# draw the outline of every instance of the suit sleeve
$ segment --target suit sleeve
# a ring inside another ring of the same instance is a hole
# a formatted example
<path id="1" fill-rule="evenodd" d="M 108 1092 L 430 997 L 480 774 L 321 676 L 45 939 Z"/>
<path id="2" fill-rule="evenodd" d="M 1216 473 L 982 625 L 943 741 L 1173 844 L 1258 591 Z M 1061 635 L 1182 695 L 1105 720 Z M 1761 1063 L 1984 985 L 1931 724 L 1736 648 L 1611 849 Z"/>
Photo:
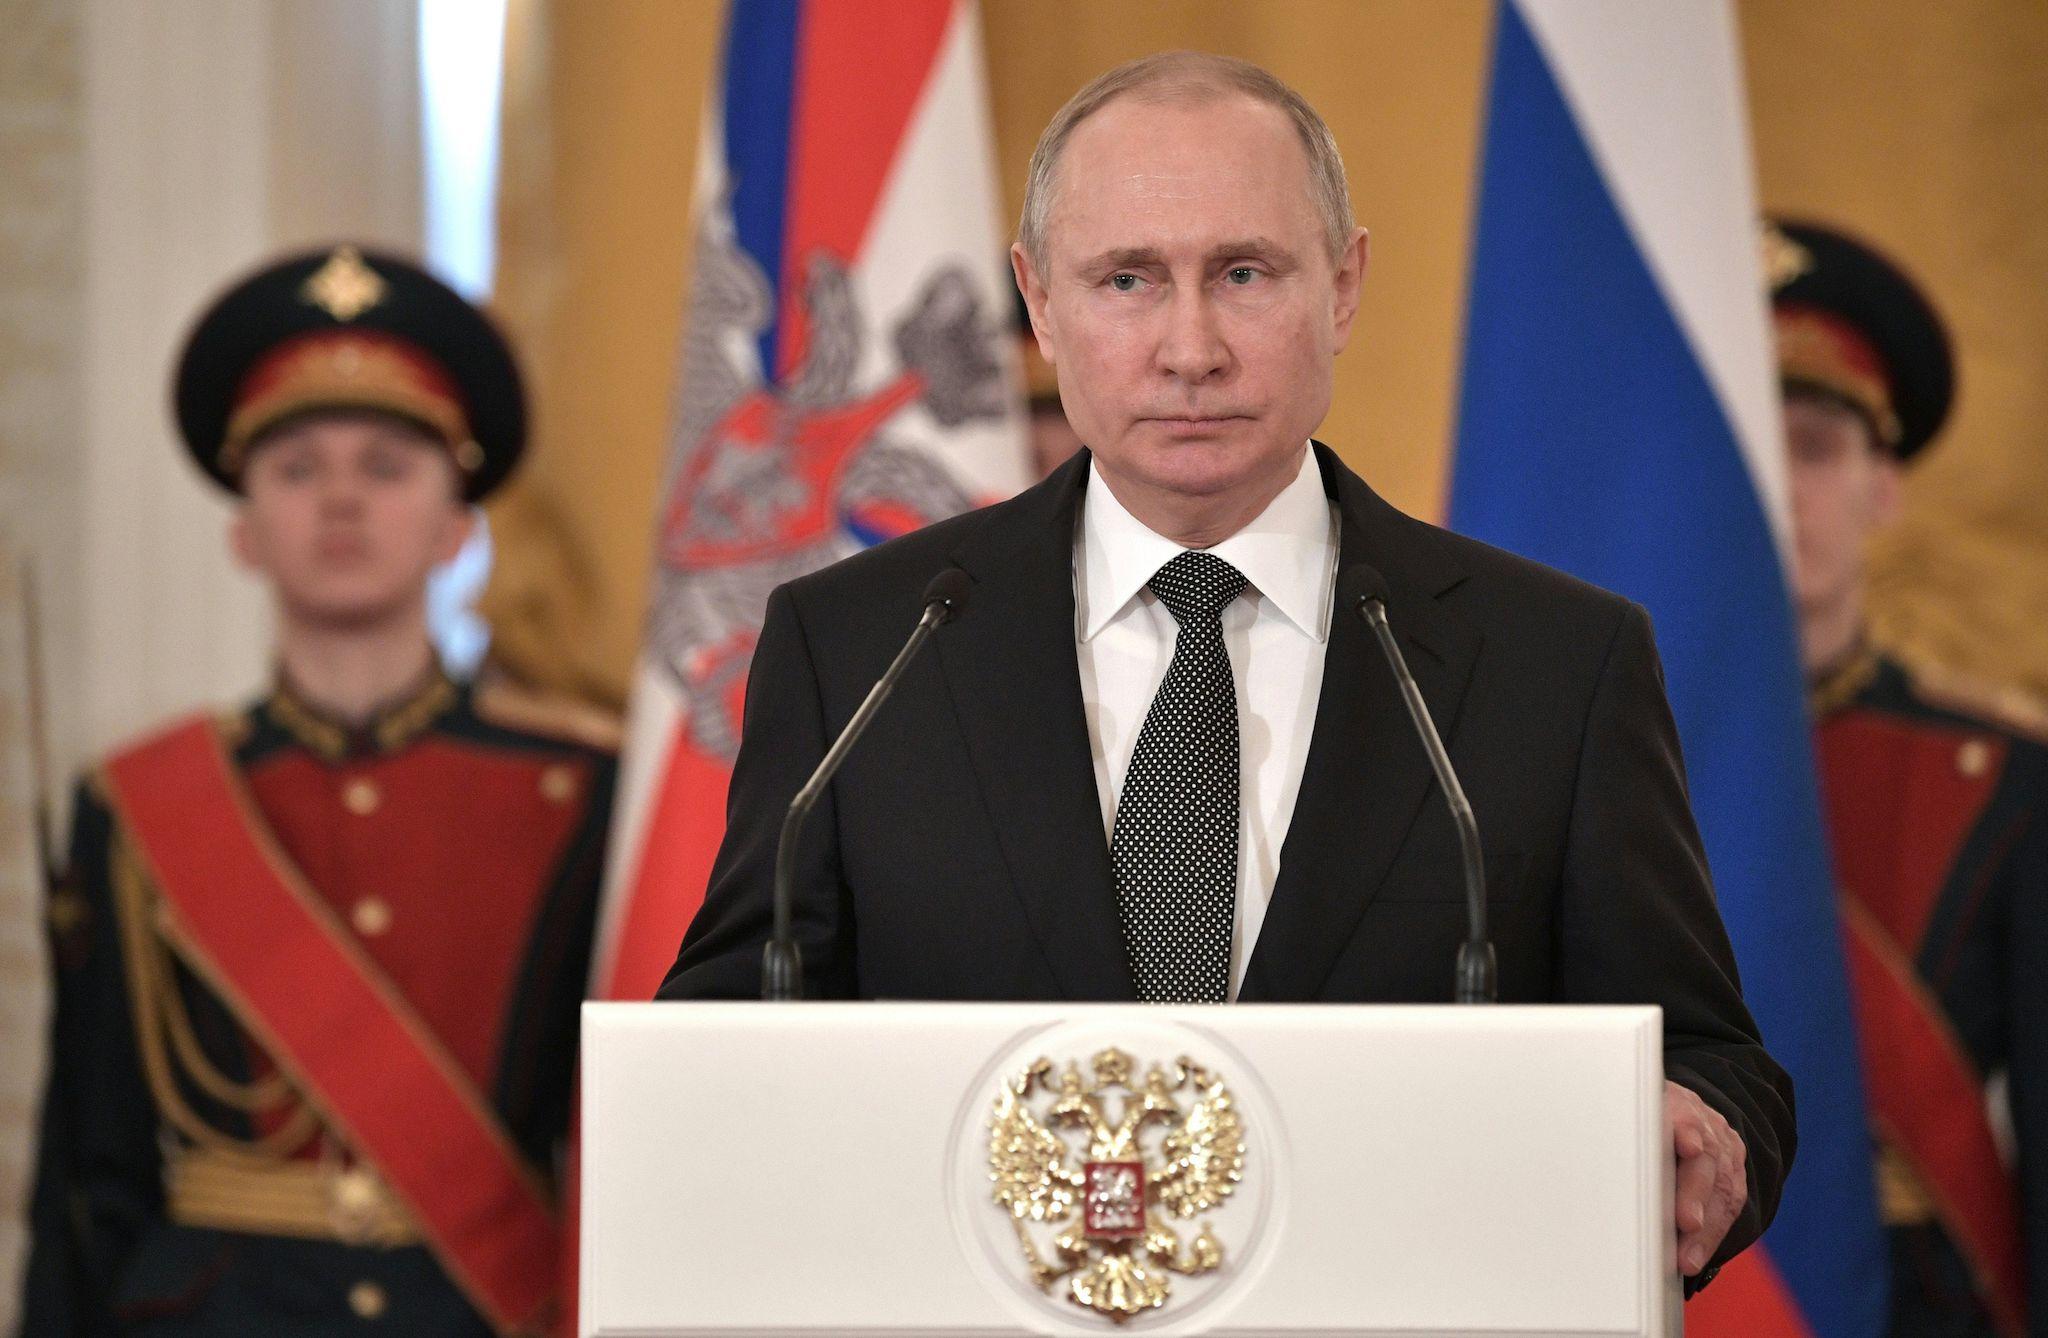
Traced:
<path id="1" fill-rule="evenodd" d="M 759 998 L 763 950 L 770 937 L 776 853 L 782 821 L 789 805 L 822 758 L 830 742 L 816 672 L 795 600 L 785 585 L 770 595 L 747 683 L 742 738 L 728 792 L 726 829 L 701 906 L 685 935 L 678 958 L 657 995 L 663 999 Z M 853 998 L 856 988 L 853 919 L 837 856 L 836 807 L 830 790 L 818 800 L 796 854 L 793 927 L 802 954 L 806 996 L 814 998 Z"/>
<path id="2" fill-rule="evenodd" d="M 162 1214 L 161 1170 L 155 1107 L 138 1055 L 110 876 L 111 816 L 87 785 L 79 787 L 74 807 L 72 854 L 66 883 L 52 892 L 49 926 L 55 992 L 48 1078 L 40 1120 L 35 1182 L 30 1205 L 31 1248 L 23 1285 L 22 1334 L 87 1337 L 115 1332 L 107 1304 L 122 1266 L 144 1227 Z"/>
<path id="3" fill-rule="evenodd" d="M 1758 1028 L 1743 1000 L 1733 951 L 1717 909 L 1701 841 L 1691 813 L 1679 743 L 1648 618 L 1632 603 L 1619 621 L 1587 718 L 1580 756 L 1559 921 L 1560 996 L 1568 1001 L 1594 1003 L 1658 1002 L 1664 1010 L 1666 1077 L 1691 1089 L 1726 1118 L 1747 1146 L 1748 1202 L 1708 1267 L 1717 1267 L 1757 1239 L 1774 1215 L 1796 1143 L 1791 1081 L 1764 1049 Z"/>

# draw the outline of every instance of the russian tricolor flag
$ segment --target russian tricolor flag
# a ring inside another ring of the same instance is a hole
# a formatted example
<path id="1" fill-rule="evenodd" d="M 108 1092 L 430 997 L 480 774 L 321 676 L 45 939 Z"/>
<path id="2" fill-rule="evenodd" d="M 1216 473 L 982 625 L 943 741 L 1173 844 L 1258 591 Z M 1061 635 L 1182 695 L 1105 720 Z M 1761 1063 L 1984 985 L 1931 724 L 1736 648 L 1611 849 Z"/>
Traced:
<path id="1" fill-rule="evenodd" d="M 1451 509 L 1453 526 L 1637 599 L 1652 612 L 1684 745 L 1692 797 L 1750 1002 L 1771 1050 L 1796 1080 L 1800 1148 L 1774 1227 L 1688 1308 L 1693 1333 L 1873 1338 L 1884 1330 L 1886 1282 L 1856 1044 L 1817 797 L 1786 571 L 1788 510 L 1742 84 L 1732 14 L 1716 0 L 1653 6 L 1573 0 L 1504 0 L 1499 9 L 1479 194 Z"/>

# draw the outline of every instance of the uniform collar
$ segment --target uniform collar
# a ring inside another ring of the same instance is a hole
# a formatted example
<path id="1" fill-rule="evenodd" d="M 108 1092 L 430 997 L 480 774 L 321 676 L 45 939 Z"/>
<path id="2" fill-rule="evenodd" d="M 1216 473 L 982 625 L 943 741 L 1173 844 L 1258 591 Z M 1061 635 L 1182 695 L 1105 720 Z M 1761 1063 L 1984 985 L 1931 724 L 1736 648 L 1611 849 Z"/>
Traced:
<path id="1" fill-rule="evenodd" d="M 1327 639 L 1336 544 L 1332 507 L 1313 453 L 1305 448 L 1296 476 L 1261 513 L 1234 535 L 1205 550 L 1242 571 L 1249 584 L 1304 634 L 1319 642 Z M 1089 641 L 1136 599 L 1155 573 L 1186 549 L 1146 527 L 1117 500 L 1092 462 L 1082 510 L 1080 551 L 1077 574 L 1077 630 L 1080 640 Z"/>
<path id="2" fill-rule="evenodd" d="M 270 720 L 308 750 L 328 761 L 338 761 L 353 754 L 398 752 L 416 740 L 456 703 L 460 691 L 436 659 L 413 686 L 360 722 L 346 722 L 308 701 L 292 684 L 280 666 L 272 692 L 263 705 Z"/>
<path id="3" fill-rule="evenodd" d="M 1859 643 L 1855 650 L 1841 662 L 1817 675 L 1809 681 L 1807 697 L 1810 717 L 1819 720 L 1853 703 L 1876 678 L 1882 665 L 1881 657 L 1866 643 Z"/>

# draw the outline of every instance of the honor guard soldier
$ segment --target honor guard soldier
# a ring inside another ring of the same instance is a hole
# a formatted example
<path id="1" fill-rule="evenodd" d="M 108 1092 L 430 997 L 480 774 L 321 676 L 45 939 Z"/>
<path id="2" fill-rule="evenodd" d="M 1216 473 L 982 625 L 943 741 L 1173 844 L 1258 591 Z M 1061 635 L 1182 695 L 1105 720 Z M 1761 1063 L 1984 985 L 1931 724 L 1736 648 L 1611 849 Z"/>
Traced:
<path id="1" fill-rule="evenodd" d="M 1891 1242 L 1893 1336 L 2048 1334 L 2048 1300 L 2028 1297 L 2027 1280 L 2048 1278 L 2048 750 L 2037 722 L 1988 695 L 1914 675 L 1865 640 L 1864 542 L 1898 512 L 1902 470 L 1938 435 L 1954 396 L 1951 346 L 1935 309 L 1898 267 L 1862 243 L 1822 227 L 1784 222 L 1765 231 L 1786 421 L 1796 539 L 1796 588 L 1824 806 L 1832 846 L 1874 1135 L 1877 1184 Z"/>
<path id="2" fill-rule="evenodd" d="M 51 904 L 57 997 L 24 1310 L 28 1335 L 525 1334 L 545 1329 L 556 1309 L 564 1224 L 552 1179 L 569 1120 L 577 1035 L 615 764 L 605 720 L 445 675 L 431 648 L 424 610 L 427 577 L 469 534 L 473 505 L 507 477 L 525 440 L 523 392 L 511 350 L 482 313 L 419 268 L 348 246 L 275 264 L 229 291 L 196 325 L 175 378 L 176 419 L 202 470 L 238 497 L 233 550 L 274 592 L 278 673 L 271 693 L 238 715 L 192 715 L 113 753 L 78 791 L 70 873 Z"/>

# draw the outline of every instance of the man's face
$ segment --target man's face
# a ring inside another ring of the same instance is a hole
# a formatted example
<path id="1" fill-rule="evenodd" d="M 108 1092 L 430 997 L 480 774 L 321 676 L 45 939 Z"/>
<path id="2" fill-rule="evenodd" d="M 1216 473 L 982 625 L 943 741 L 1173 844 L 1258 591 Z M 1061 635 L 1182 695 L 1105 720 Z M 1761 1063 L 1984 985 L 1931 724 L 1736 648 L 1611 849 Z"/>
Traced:
<path id="1" fill-rule="evenodd" d="M 1120 499 L 1164 494 L 1184 498 L 1271 497 L 1293 476 L 1303 447 L 1330 407 L 1334 358 L 1348 339 L 1366 256 L 1362 229 L 1334 261 L 1312 194 L 1307 156 L 1284 112 L 1246 97 L 1232 96 L 1154 104 L 1128 98 L 1111 103 L 1075 128 L 1057 168 L 1041 271 L 1019 247 L 1012 256 L 1044 355 L 1055 365 L 1068 418 Z"/>
<path id="2" fill-rule="evenodd" d="M 1876 446 L 1868 422 L 1855 410 L 1831 398 L 1789 389 L 1784 409 L 1795 538 L 1795 589 L 1802 616 L 1822 615 L 1861 598 L 1863 565 L 1870 536 L 1897 517 L 1900 499 L 1900 469 L 1895 460 Z"/>
<path id="3" fill-rule="evenodd" d="M 270 580 L 289 615 L 335 629 L 374 625 L 406 612 L 424 597 L 425 584 L 434 567 L 453 558 L 470 532 L 471 515 L 460 498 L 454 462 L 435 440 L 398 419 L 377 413 L 316 414 L 296 421 L 264 438 L 249 458 L 242 480 L 245 499 L 233 526 L 233 545 L 242 563 Z"/>

